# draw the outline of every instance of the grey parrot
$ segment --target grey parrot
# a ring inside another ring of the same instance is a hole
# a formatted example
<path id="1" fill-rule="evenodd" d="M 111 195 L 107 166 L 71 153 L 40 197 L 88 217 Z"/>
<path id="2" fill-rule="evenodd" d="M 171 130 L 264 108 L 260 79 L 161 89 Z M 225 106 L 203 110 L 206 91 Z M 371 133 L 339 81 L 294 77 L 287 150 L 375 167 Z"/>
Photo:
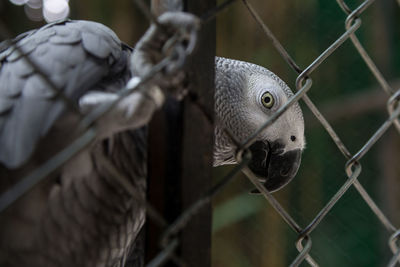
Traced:
<path id="1" fill-rule="evenodd" d="M 145 221 L 145 201 L 146 179 L 146 126 L 155 110 L 164 103 L 164 92 L 175 94 L 173 88 L 180 81 L 181 71 L 166 72 L 155 78 L 155 85 L 145 86 L 122 100 L 114 109 L 96 124 L 99 135 L 96 141 L 69 161 L 61 168 L 0 214 L 0 266 L 124 266 L 135 247 L 135 240 Z M 19 50 L 4 43 L 0 44 L 0 193 L 4 193 L 23 177 L 42 164 L 76 136 L 74 130 L 80 119 L 59 97 L 51 87 L 25 59 L 20 51 L 29 57 L 81 112 L 86 113 L 98 106 L 114 100 L 118 95 L 119 90 L 136 77 L 143 77 L 162 56 L 161 48 L 177 29 L 198 27 L 198 21 L 193 15 L 182 13 L 165 13 L 158 19 L 163 28 L 152 25 L 134 49 L 122 43 L 110 29 L 98 23 L 85 21 L 66 21 L 54 23 L 18 36 L 14 41 Z M 214 166 L 236 163 L 236 145 L 226 133 L 230 132 L 237 141 L 243 141 L 263 123 L 293 95 L 287 85 L 273 73 L 260 66 L 240 61 L 216 57 L 215 100 L 215 112 L 216 120 L 215 133 Z M 275 122 L 257 136 L 257 140 L 250 146 L 252 157 L 249 167 L 271 192 L 279 189 L 294 177 L 299 167 L 301 155 L 305 143 L 302 113 L 297 103 L 292 106 Z M 116 172 L 124 178 L 126 183 L 135 188 L 137 195 L 134 199 L 121 183 L 112 178 Z"/>

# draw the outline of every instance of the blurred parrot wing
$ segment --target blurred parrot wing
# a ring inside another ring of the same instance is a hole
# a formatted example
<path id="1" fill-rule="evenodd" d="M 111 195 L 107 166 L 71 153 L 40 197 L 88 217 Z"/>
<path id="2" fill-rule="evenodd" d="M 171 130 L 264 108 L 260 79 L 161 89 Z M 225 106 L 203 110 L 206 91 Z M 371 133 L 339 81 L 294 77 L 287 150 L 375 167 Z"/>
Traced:
<path id="1" fill-rule="evenodd" d="M 45 136 L 54 123 L 66 110 L 65 103 L 57 97 L 57 92 L 43 78 L 28 61 L 25 57 L 34 62 L 56 87 L 67 97 L 75 103 L 86 92 L 93 90 L 114 91 L 122 87 L 131 76 L 128 67 L 128 61 L 131 50 L 128 46 L 124 45 L 110 29 L 98 23 L 86 21 L 64 21 L 47 25 L 39 29 L 22 34 L 13 40 L 13 44 L 6 42 L 0 43 L 0 163 L 9 168 L 16 168 L 25 163 L 32 154 L 39 139 Z"/>

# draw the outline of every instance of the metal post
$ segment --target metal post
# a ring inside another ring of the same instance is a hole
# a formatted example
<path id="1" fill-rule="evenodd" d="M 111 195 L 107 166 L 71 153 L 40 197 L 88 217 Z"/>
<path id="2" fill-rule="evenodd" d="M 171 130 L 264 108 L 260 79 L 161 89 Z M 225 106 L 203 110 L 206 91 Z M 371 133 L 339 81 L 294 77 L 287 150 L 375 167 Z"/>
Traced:
<path id="1" fill-rule="evenodd" d="M 212 160 L 214 140 L 214 129 L 212 120 L 214 112 L 214 76 L 216 32 L 215 31 L 215 20 L 203 25 L 199 34 L 198 48 L 190 59 L 187 70 L 189 75 L 191 98 L 187 98 L 184 104 L 184 127 L 182 169 L 182 182 L 183 210 L 191 204 L 201 197 L 206 190 L 211 187 L 212 181 Z M 194 267 L 211 266 L 211 218 L 212 214 L 211 203 L 195 216 L 183 231 L 182 236 L 182 256 L 184 260 Z M 185 5 L 185 10 L 198 16 L 200 16 L 215 6 L 215 0 L 186 0 Z"/>
<path id="2" fill-rule="evenodd" d="M 199 198 L 211 185 L 213 137 L 213 127 L 212 120 L 214 109 L 214 70 L 215 48 L 215 21 L 210 21 L 200 30 L 197 49 L 188 61 L 186 72 L 188 73 L 189 95 L 182 104 L 170 99 L 168 100 L 163 110 L 155 116 L 150 126 L 149 139 L 150 146 L 149 159 L 148 199 L 152 205 L 156 207 L 170 223 L 189 206 Z M 176 253 L 179 257 L 190 266 L 210 266 L 211 260 L 211 205 L 209 205 L 194 217 L 180 235 L 180 245 Z M 154 257 L 159 250 L 158 243 L 162 229 L 152 224 L 149 218 L 147 227 L 146 250 L 146 260 L 148 261 Z M 215 6 L 215 0 L 199 1 L 189 0 L 183 3 L 184 10 L 197 15 L 201 15 Z M 152 0 L 152 11 L 157 15 L 165 11 L 182 7 L 177 0 Z"/>

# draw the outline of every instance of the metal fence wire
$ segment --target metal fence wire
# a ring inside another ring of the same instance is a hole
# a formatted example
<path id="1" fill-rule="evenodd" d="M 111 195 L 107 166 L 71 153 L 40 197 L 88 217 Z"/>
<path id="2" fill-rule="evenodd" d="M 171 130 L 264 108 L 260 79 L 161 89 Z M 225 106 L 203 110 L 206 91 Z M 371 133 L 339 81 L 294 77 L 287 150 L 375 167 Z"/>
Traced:
<path id="1" fill-rule="evenodd" d="M 362 172 L 362 166 L 360 161 L 389 128 L 393 124 L 400 134 L 400 123 L 399 119 L 400 111 L 400 89 L 392 88 L 381 73 L 356 36 L 356 32 L 360 29 L 362 20 L 360 16 L 375 1 L 367 0 L 353 10 L 349 8 L 343 0 L 336 1 L 347 17 L 345 21 L 343 34 L 338 38 L 306 68 L 300 68 L 264 22 L 248 0 L 242 0 L 244 6 L 259 25 L 288 65 L 298 74 L 295 86 L 296 92 L 290 99 L 287 104 L 283 106 L 256 131 L 243 142 L 238 145 L 237 160 L 238 164 L 231 170 L 229 174 L 207 192 L 191 206 L 184 211 L 172 224 L 167 224 L 166 220 L 148 203 L 143 203 L 146 207 L 150 217 L 156 221 L 164 230 L 159 254 L 149 262 L 148 266 L 159 266 L 169 259 L 182 266 L 183 262 L 175 253 L 180 241 L 178 234 L 185 228 L 188 222 L 226 186 L 232 181 L 236 174 L 242 171 L 293 231 L 297 232 L 297 239 L 295 245 L 299 253 L 297 257 L 292 261 L 291 266 L 298 266 L 305 260 L 312 266 L 319 265 L 309 254 L 312 248 L 312 240 L 310 235 L 320 224 L 325 219 L 327 214 L 350 188 L 354 187 L 368 205 L 379 220 L 391 235 L 388 241 L 393 256 L 386 266 L 394 266 L 400 262 L 400 228 L 396 227 L 378 206 L 361 184 L 358 178 Z M 254 140 L 258 133 L 268 127 L 292 105 L 302 99 L 328 133 L 347 162 L 344 167 L 347 179 L 340 188 L 307 226 L 300 226 L 272 195 L 265 188 L 247 166 L 251 156 L 247 149 Z M 387 94 L 387 107 L 388 117 L 364 145 L 355 154 L 351 154 L 335 130 L 306 94 L 312 87 L 312 73 L 336 50 L 343 45 L 346 41 L 350 41 L 382 88 Z M 80 116 L 82 133 L 75 141 L 40 167 L 31 173 L 10 189 L 0 196 L 0 212 L 2 212 L 46 177 L 87 146 L 96 136 L 95 123 L 116 105 L 118 101 L 135 91 L 143 84 L 150 82 L 152 77 L 166 66 L 174 62 L 174 59 L 168 57 L 155 66 L 145 78 L 131 82 L 122 91 L 119 98 L 109 105 L 101 106 L 86 116 L 82 115 L 68 99 L 26 55 L 25 58 L 33 68 L 34 68 L 66 104 L 69 108 Z M 131 185 L 124 182 L 124 178 L 114 169 L 105 162 L 104 166 L 136 198 L 135 188 Z M 236 1 L 228 0 L 206 14 L 201 18 L 205 22 Z M 151 21 L 156 23 L 156 19 L 141 1 L 136 1 Z M 14 45 L 15 49 L 20 49 L 9 41 L 8 45 Z M 23 51 L 19 51 L 23 56 Z"/>

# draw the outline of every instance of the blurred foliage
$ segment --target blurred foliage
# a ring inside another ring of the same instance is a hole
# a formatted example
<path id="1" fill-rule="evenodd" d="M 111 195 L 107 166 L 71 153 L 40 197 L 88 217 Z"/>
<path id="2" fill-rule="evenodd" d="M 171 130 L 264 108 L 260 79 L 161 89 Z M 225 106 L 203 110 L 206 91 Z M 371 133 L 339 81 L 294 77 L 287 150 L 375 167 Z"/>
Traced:
<path id="1" fill-rule="evenodd" d="M 263 197 L 247 194 L 253 187 L 243 175 L 239 175 L 214 200 L 213 239 L 212 250 L 214 267 L 288 266 L 298 253 L 295 247 L 296 235 Z M 388 233 L 355 189 L 351 188 L 338 202 L 311 235 L 313 244 L 311 254 L 321 266 L 382 266 L 388 262 L 391 254 L 387 245 Z M 345 15 L 335 1 L 309 0 L 277 1 L 250 0 L 265 22 L 298 64 L 304 69 L 344 32 Z M 315 120 L 306 106 L 301 103 L 306 120 L 306 130 L 307 148 L 304 153 L 301 167 L 295 180 L 274 195 L 299 224 L 305 228 L 343 184 L 347 178 L 344 171 L 345 159 L 326 132 Z M 281 57 L 239 0 L 238 1 L 217 17 L 217 55 L 248 61 L 262 65 L 276 73 L 293 89 L 297 76 Z M 316 105 L 322 109 L 330 103 L 337 103 L 337 111 L 350 113 L 361 103 L 355 102 L 351 105 L 340 105 L 342 99 L 380 89 L 378 84 L 349 40 L 336 51 L 311 75 L 313 86 L 309 95 Z M 365 48 L 390 82 L 400 78 L 400 9 L 394 0 L 379 0 L 362 14 L 362 25 L 357 34 Z M 391 129 L 361 161 L 363 168 L 359 180 L 396 225 L 400 224 L 400 168 L 398 162 L 400 142 L 398 134 Z M 148 22 L 130 0 L 97 0 L 79 1 L 71 0 L 71 19 L 84 19 L 98 21 L 112 28 L 123 41 L 133 46 L 148 26 Z M 329 120 L 352 154 L 358 151 L 388 116 L 384 102 L 379 108 L 375 108 L 356 116 L 347 116 Z M 0 4 L 1 23 L 13 36 L 41 25 L 27 20 L 21 8 L 3 0 Z M 221 179 L 231 167 L 215 168 L 215 180 Z M 356 0 L 348 3 L 351 8 L 357 7 L 362 1 Z"/>

